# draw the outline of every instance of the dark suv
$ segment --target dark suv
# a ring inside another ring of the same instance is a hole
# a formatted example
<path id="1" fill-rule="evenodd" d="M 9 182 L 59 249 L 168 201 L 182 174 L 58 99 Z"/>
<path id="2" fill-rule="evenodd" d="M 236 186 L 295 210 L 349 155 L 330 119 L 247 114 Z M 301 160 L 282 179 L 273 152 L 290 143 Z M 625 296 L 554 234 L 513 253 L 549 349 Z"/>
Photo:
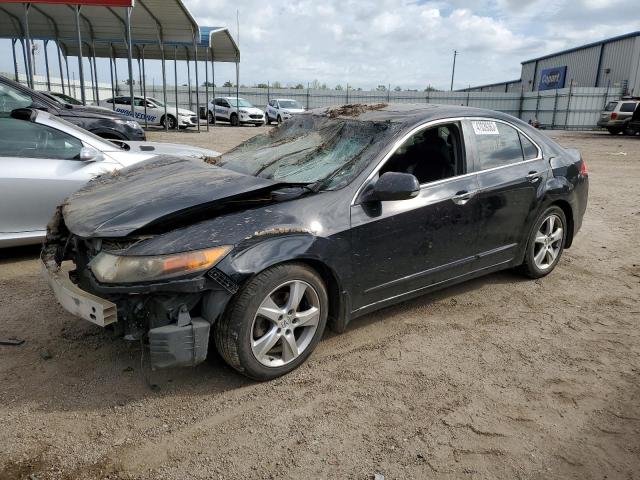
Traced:
<path id="1" fill-rule="evenodd" d="M 137 121 L 118 113 L 102 108 L 72 105 L 56 101 L 49 97 L 0 75 L 0 115 L 7 115 L 16 108 L 33 108 L 46 111 L 52 115 L 57 116 L 106 139 L 129 140 L 146 140 L 145 134 Z"/>

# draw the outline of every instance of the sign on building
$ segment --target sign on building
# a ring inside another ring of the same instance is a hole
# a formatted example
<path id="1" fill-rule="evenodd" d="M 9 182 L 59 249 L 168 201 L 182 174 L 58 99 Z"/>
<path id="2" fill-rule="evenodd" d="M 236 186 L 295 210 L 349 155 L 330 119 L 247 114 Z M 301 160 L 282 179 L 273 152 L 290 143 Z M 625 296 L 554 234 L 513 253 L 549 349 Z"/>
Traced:
<path id="1" fill-rule="evenodd" d="M 564 88 L 565 84 L 566 76 L 567 66 L 563 66 L 559 67 L 556 67 L 544 69 L 541 71 L 541 75 L 538 90 L 544 90 L 559 89 Z"/>

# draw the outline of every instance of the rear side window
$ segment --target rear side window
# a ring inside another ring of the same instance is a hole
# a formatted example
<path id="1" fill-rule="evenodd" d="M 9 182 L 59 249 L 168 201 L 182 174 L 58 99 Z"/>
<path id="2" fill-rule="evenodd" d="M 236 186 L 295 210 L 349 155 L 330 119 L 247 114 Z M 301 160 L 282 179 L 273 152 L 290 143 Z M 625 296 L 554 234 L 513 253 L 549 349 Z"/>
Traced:
<path id="1" fill-rule="evenodd" d="M 636 103 L 630 102 L 624 102 L 626 103 L 622 103 L 620 108 L 620 112 L 634 112 L 637 105 Z"/>
<path id="2" fill-rule="evenodd" d="M 471 134 L 475 141 L 478 160 L 480 165 L 480 169 L 484 170 L 520 162 L 524 159 L 519 132 L 514 128 L 502 123 L 486 120 L 470 121 L 472 129 Z"/>
<path id="3" fill-rule="evenodd" d="M 614 111 L 617 105 L 617 102 L 610 102 L 606 105 L 605 110 L 606 111 L 610 111 L 608 112 Z"/>
<path id="4" fill-rule="evenodd" d="M 538 149 L 528 138 L 521 134 L 519 134 L 525 161 L 526 160 L 530 160 L 534 159 L 538 157 Z"/>

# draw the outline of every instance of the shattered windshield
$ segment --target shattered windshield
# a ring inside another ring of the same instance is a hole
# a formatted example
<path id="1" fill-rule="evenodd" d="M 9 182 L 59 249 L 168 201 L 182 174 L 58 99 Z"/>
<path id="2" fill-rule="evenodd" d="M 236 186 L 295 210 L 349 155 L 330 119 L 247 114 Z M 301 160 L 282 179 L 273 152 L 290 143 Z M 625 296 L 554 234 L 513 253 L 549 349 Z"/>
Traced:
<path id="1" fill-rule="evenodd" d="M 387 122 L 368 122 L 338 118 L 334 119 L 318 115 L 302 114 L 269 133 L 253 137 L 222 156 L 217 165 L 242 173 L 289 183 L 315 184 L 321 189 L 336 189 L 348 184 L 388 142 L 399 129 L 399 125 Z"/>

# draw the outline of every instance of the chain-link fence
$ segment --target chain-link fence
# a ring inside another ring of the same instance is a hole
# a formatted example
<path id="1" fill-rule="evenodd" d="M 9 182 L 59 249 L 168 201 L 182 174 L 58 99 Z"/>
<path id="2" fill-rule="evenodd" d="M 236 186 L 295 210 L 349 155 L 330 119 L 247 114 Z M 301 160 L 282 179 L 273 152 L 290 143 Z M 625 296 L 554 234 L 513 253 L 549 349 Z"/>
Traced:
<path id="1" fill-rule="evenodd" d="M 239 95 L 259 108 L 265 108 L 269 100 L 281 98 L 294 99 L 308 109 L 352 103 L 426 103 L 469 106 L 497 110 L 517 117 L 527 122 L 537 120 L 543 128 L 560 129 L 594 129 L 600 113 L 608 102 L 619 99 L 623 93 L 621 88 L 601 88 L 579 87 L 533 92 L 463 92 L 375 90 L 369 91 L 351 89 L 337 90 L 305 88 L 273 88 L 239 87 Z M 236 87 L 203 87 L 199 88 L 199 102 L 202 107 L 215 96 L 236 96 Z M 178 106 L 196 111 L 196 88 L 183 85 L 177 88 Z M 112 96 L 111 84 L 99 83 L 97 93 L 101 101 Z M 163 98 L 162 85 L 146 84 L 146 90 L 149 97 Z M 167 103 L 176 106 L 176 90 L 174 86 L 167 86 Z M 76 98 L 80 97 L 79 81 L 67 85 L 67 92 Z M 46 90 L 48 86 L 44 77 L 36 77 L 34 81 L 36 90 Z M 86 89 L 87 102 L 95 102 L 96 90 L 89 85 Z M 62 91 L 60 79 L 51 79 L 51 91 Z M 120 84 L 117 90 L 117 95 L 129 96 L 128 85 Z M 135 85 L 133 94 L 142 95 L 140 85 Z"/>

